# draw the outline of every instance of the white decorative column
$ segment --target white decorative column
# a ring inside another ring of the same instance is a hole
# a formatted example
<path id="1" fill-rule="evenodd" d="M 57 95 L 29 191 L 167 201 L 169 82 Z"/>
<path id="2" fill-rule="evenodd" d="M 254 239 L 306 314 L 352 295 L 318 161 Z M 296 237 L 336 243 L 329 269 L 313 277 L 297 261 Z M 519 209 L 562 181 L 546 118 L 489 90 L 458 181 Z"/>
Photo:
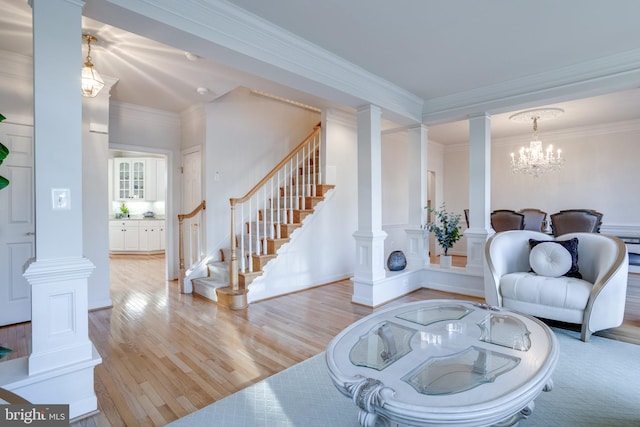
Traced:
<path id="1" fill-rule="evenodd" d="M 490 210 L 491 160 L 491 121 L 488 115 L 485 114 L 469 118 L 469 217 L 470 227 L 463 233 L 467 239 L 467 260 L 466 269 L 470 272 L 482 273 L 484 266 L 484 249 L 486 240 L 492 232 L 489 215 Z"/>
<path id="2" fill-rule="evenodd" d="M 428 234 L 422 227 L 426 222 L 426 208 L 428 197 L 427 183 L 428 137 L 428 128 L 421 124 L 408 129 L 408 161 L 409 187 L 408 220 L 409 228 L 405 230 L 408 238 L 407 255 L 407 268 L 411 269 L 423 267 L 429 263 L 428 244 Z"/>
<path id="3" fill-rule="evenodd" d="M 387 235 L 382 229 L 381 217 L 382 213 L 381 199 L 382 195 L 381 120 L 381 111 L 379 107 L 370 105 L 358 109 L 357 120 L 358 172 L 358 229 L 353 235 L 356 241 L 356 266 L 353 279 L 354 287 L 353 301 L 364 305 L 373 306 L 377 304 L 377 299 L 375 289 L 376 282 L 385 278 L 386 274 L 384 266 L 384 241 Z"/>
<path id="4" fill-rule="evenodd" d="M 69 404 L 70 418 L 76 418 L 97 410 L 97 402 L 93 381 L 93 369 L 101 360 L 88 335 L 87 281 L 95 266 L 83 256 L 82 98 L 79 85 L 82 60 L 81 14 L 84 0 L 30 0 L 33 12 L 35 178 L 36 257 L 23 274 L 31 286 L 32 306 L 32 333 L 31 352 L 28 358 L 16 359 L 0 364 L 0 385 L 38 404 Z"/>

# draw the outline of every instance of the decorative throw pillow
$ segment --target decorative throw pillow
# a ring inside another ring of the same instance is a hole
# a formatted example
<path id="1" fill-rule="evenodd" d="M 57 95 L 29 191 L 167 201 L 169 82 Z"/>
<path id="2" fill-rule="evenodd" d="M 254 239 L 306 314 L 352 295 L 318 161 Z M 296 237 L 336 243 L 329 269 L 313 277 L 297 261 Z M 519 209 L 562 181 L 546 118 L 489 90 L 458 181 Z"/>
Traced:
<path id="1" fill-rule="evenodd" d="M 532 239 L 529 239 L 529 243 L 531 250 L 537 245 L 541 243 L 546 243 L 548 242 L 558 244 L 568 250 L 572 258 L 572 262 L 571 269 L 564 274 L 564 276 L 577 278 L 582 280 L 582 276 L 579 271 L 578 260 L 578 238 L 573 238 L 568 240 L 552 241 L 540 241 Z"/>
<path id="2" fill-rule="evenodd" d="M 562 246 L 551 242 L 544 242 L 536 245 L 531 251 L 529 259 L 532 270 L 538 275 L 550 277 L 560 277 L 567 273 L 572 268 L 572 257 L 568 250 Z"/>

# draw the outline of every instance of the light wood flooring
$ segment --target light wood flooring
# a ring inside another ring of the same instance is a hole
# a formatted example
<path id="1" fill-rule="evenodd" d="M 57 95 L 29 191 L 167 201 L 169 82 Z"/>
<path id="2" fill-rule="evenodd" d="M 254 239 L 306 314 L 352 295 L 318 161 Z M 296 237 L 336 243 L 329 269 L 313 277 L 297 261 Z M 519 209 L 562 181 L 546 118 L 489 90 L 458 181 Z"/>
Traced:
<path id="1" fill-rule="evenodd" d="M 323 351 L 333 337 L 348 325 L 376 310 L 351 303 L 352 283 L 346 280 L 252 304 L 246 310 L 232 311 L 218 307 L 215 303 L 198 296 L 179 294 L 177 283 L 163 280 L 164 257 L 160 256 L 114 257 L 111 261 L 111 293 L 113 308 L 94 311 L 89 314 L 90 337 L 104 360 L 95 370 L 95 385 L 100 412 L 92 417 L 75 422 L 74 426 L 162 426 Z M 9 359 L 27 355 L 31 332 L 29 323 L 0 328 L 0 344 L 14 350 Z M 628 304 L 624 327 L 626 336 L 640 341 L 640 296 Z M 470 299 L 471 297 L 430 290 L 422 289 L 389 303 L 384 306 L 434 298 Z M 464 259 L 454 259 L 454 265 L 464 265 Z"/>

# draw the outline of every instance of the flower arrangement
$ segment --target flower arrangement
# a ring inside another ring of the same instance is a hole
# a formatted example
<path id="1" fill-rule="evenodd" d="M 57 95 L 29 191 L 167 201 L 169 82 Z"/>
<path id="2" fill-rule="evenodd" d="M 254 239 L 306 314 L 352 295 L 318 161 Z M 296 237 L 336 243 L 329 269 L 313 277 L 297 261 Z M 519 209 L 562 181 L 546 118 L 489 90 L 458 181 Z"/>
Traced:
<path id="1" fill-rule="evenodd" d="M 425 207 L 429 212 L 434 213 L 436 217 L 436 221 L 426 224 L 424 228 L 430 232 L 433 232 L 439 244 L 444 249 L 444 255 L 447 256 L 448 249 L 452 248 L 453 246 L 462 236 L 460 232 L 461 228 L 459 225 L 461 215 L 446 211 L 445 203 L 444 202 L 439 210 L 431 207 Z"/>

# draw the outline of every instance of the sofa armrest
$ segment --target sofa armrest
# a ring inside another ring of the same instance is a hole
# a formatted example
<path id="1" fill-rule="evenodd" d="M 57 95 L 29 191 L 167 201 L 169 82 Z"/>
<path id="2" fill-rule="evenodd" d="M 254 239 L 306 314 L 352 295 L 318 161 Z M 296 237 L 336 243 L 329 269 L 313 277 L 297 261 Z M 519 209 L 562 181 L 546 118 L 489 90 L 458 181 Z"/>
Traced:
<path id="1" fill-rule="evenodd" d="M 582 340 L 587 342 L 592 332 L 618 326 L 623 322 L 628 276 L 628 254 L 623 241 L 616 237 L 603 234 L 589 233 L 572 233 L 562 236 L 563 239 L 577 237 L 579 241 L 579 269 L 584 279 L 594 284 L 584 312 L 584 316 L 582 324 Z"/>
<path id="2" fill-rule="evenodd" d="M 553 240 L 553 237 L 543 233 L 535 231 L 521 230 L 514 230 L 497 233 L 489 238 L 485 246 L 485 261 L 488 274 L 485 274 L 485 298 L 488 304 L 498 306 L 502 306 L 502 301 L 499 289 L 500 278 L 508 273 L 530 271 L 529 258 L 530 248 L 529 243 L 529 239 L 541 240 Z"/>

